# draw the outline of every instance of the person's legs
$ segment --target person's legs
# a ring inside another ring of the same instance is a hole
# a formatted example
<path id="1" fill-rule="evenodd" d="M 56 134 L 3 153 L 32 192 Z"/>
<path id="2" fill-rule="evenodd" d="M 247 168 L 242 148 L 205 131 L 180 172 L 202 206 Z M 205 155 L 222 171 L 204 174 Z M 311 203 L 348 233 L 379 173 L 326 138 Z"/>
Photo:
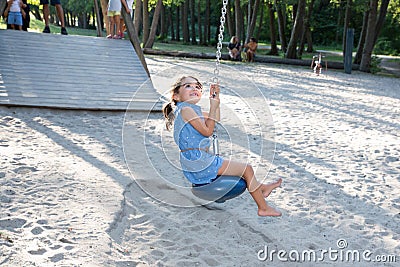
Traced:
<path id="1" fill-rule="evenodd" d="M 110 17 L 110 32 L 111 36 L 112 36 L 116 35 L 114 34 L 116 30 L 115 27 L 115 16 L 111 16 L 113 17 Z"/>
<path id="2" fill-rule="evenodd" d="M 120 26 L 120 15 L 116 15 L 114 16 L 115 30 L 114 37 L 117 38 L 121 38 L 119 34 Z"/>
<path id="3" fill-rule="evenodd" d="M 49 4 L 43 4 L 43 15 L 46 28 L 47 27 L 49 26 L 49 15 L 50 13 Z"/>
<path id="4" fill-rule="evenodd" d="M 64 14 L 63 9 L 61 5 L 62 4 L 56 4 L 55 6 L 58 18 L 61 24 L 62 29 L 63 28 L 65 27 Z"/>
<path id="5" fill-rule="evenodd" d="M 259 183 L 254 175 L 253 169 L 250 165 L 233 161 L 225 160 L 222 165 L 218 172 L 218 175 L 224 175 L 241 176 L 246 182 L 248 190 L 256 203 L 258 207 L 258 216 L 280 216 L 281 213 L 268 205 L 263 197 L 267 197 L 273 189 L 281 185 L 281 180 L 275 183 L 268 185 L 263 184 Z"/>
<path id="6" fill-rule="evenodd" d="M 22 17 L 22 13 L 17 13 L 16 16 L 15 25 L 15 29 L 22 30 L 22 26 L 23 22 Z"/>
<path id="7" fill-rule="evenodd" d="M 125 37 L 124 36 L 125 27 L 123 26 L 125 26 L 123 17 L 121 15 L 120 18 L 120 22 L 119 33 L 121 38 Z"/>

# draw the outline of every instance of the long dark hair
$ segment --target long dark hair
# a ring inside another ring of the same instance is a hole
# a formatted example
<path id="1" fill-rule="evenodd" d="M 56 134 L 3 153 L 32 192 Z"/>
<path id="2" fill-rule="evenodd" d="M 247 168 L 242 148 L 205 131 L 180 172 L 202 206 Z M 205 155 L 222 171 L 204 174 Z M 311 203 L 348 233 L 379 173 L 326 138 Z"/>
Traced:
<path id="1" fill-rule="evenodd" d="M 200 84 L 199 80 L 196 78 L 192 76 L 183 76 L 177 80 L 172 86 L 170 90 L 171 96 L 170 100 L 169 102 L 164 104 L 162 108 L 162 110 L 165 120 L 167 130 L 171 130 L 175 118 L 174 111 L 174 105 L 175 107 L 178 101 L 174 100 L 173 97 L 175 94 L 179 94 L 179 90 L 180 88 L 183 84 L 183 80 L 187 78 L 192 78 L 194 79 Z"/>

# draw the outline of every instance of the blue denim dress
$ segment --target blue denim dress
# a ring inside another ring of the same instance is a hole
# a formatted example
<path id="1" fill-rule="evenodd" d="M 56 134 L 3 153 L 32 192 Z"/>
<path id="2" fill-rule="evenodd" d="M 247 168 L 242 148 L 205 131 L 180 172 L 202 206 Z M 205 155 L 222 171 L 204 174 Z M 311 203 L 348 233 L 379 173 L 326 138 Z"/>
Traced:
<path id="1" fill-rule="evenodd" d="M 221 157 L 215 155 L 210 152 L 207 152 L 210 146 L 210 139 L 199 133 L 190 123 L 183 120 L 181 113 L 182 108 L 189 107 L 193 109 L 200 118 L 204 120 L 204 118 L 200 107 L 196 105 L 184 102 L 178 102 L 175 112 L 174 131 L 174 139 L 181 151 L 180 156 L 180 161 L 183 172 L 186 178 L 193 184 L 204 184 L 209 183 L 216 178 L 219 169 L 222 165 L 223 161 Z"/>

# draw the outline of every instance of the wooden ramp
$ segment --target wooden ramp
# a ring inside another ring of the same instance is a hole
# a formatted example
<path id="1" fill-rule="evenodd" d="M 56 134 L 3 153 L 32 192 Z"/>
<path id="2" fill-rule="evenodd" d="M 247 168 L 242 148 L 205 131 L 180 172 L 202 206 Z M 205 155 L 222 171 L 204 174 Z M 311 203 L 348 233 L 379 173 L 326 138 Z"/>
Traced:
<path id="1" fill-rule="evenodd" d="M 147 111 L 151 110 L 160 111 L 159 95 L 151 85 L 151 81 L 136 54 L 130 42 L 126 40 L 116 40 L 103 38 L 54 34 L 33 33 L 8 30 L 0 30 L 0 105 L 13 106 L 38 107 L 69 109 L 123 111 L 127 109 Z"/>

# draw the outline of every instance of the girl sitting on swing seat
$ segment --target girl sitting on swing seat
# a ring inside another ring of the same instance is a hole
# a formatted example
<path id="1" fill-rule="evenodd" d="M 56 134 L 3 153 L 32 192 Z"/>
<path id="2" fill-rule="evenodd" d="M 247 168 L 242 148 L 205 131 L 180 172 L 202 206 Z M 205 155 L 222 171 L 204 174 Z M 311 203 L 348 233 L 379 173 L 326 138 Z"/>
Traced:
<path id="1" fill-rule="evenodd" d="M 263 184 L 258 182 L 254 174 L 252 166 L 248 164 L 224 159 L 209 152 L 210 142 L 209 138 L 212 134 L 216 123 L 220 118 L 220 99 L 219 97 L 220 89 L 218 84 L 212 84 L 210 88 L 210 108 L 209 112 L 202 112 L 201 107 L 196 105 L 201 99 L 203 87 L 197 78 L 190 76 L 184 76 L 177 80 L 171 89 L 171 101 L 163 106 L 163 113 L 166 120 L 166 126 L 169 131 L 174 123 L 174 140 L 178 144 L 180 151 L 180 162 L 185 176 L 193 185 L 201 185 L 210 183 L 216 179 L 221 175 L 240 176 L 246 181 L 247 188 L 257 205 L 259 216 L 280 216 L 281 212 L 277 211 L 266 203 L 265 199 L 273 190 L 281 185 L 282 179 L 270 184 Z"/>

